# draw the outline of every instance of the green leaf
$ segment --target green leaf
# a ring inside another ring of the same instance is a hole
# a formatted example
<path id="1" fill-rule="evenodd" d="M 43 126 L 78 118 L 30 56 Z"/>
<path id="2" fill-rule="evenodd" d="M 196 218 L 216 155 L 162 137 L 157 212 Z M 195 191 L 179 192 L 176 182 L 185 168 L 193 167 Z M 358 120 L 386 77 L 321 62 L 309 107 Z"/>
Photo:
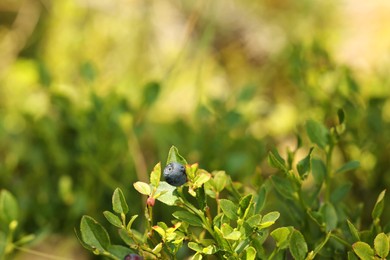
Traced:
<path id="1" fill-rule="evenodd" d="M 280 213 L 276 211 L 274 211 L 269 213 L 264 216 L 263 217 L 259 226 L 259 228 L 266 228 L 274 224 L 276 220 L 280 217 Z"/>
<path id="2" fill-rule="evenodd" d="M 211 174 L 205 171 L 200 170 L 198 174 L 196 176 L 194 180 L 194 182 L 193 186 L 197 188 L 200 187 L 205 183 L 211 179 Z"/>
<path id="3" fill-rule="evenodd" d="M 257 255 L 257 252 L 255 248 L 251 246 L 250 246 L 245 249 L 246 255 L 246 260 L 255 260 Z"/>
<path id="4" fill-rule="evenodd" d="M 128 213 L 128 206 L 126 202 L 125 198 L 121 189 L 117 188 L 114 192 L 112 198 L 112 203 L 114 212 L 121 214 L 123 213 L 124 214 Z"/>
<path id="5" fill-rule="evenodd" d="M 344 123 L 345 117 L 345 113 L 343 109 L 341 108 L 339 108 L 337 112 L 338 116 L 339 122 L 340 125 Z"/>
<path id="6" fill-rule="evenodd" d="M 84 215 L 81 220 L 80 227 L 81 237 L 84 242 L 89 246 L 94 249 L 98 250 L 99 253 L 102 253 L 108 250 L 110 243 L 109 235 L 102 225 L 101 225 L 95 220 L 92 217 Z"/>
<path id="7" fill-rule="evenodd" d="M 220 199 L 219 201 L 221 208 L 223 212 L 229 219 L 233 220 L 237 220 L 238 218 L 237 213 L 238 207 L 236 204 L 229 200 L 225 199 Z"/>
<path id="8" fill-rule="evenodd" d="M 360 167 L 360 162 L 355 160 L 348 162 L 338 169 L 337 169 L 335 173 L 338 174 L 342 173 L 356 169 Z"/>
<path id="9" fill-rule="evenodd" d="M 93 248 L 84 242 L 82 238 L 81 239 L 81 235 L 76 228 L 74 228 L 75 234 L 77 239 L 82 246 L 86 249 L 90 251 L 93 251 Z M 1 252 L 2 254 L 1 247 L 1 243 L 0 246 L 0 256 L 2 255 Z M 0 235 L 3 234 L 0 230 Z M 0 237 L 0 243 L 1 241 L 1 235 Z M 4 245 L 6 245 L 6 242 L 4 242 Z"/>
<path id="10" fill-rule="evenodd" d="M 276 243 L 276 246 L 280 248 L 280 249 L 284 249 L 288 247 L 289 245 L 290 239 L 290 235 L 293 230 L 293 228 L 291 227 L 281 227 L 272 231 L 270 235 L 272 236 Z"/>
<path id="11" fill-rule="evenodd" d="M 328 231 L 330 231 L 336 228 L 337 227 L 338 219 L 337 213 L 334 207 L 331 203 L 327 202 L 321 206 L 321 207 L 319 211 L 322 216 L 323 221 L 325 221 L 326 229 Z"/>
<path id="12" fill-rule="evenodd" d="M 389 238 L 386 234 L 382 233 L 381 233 L 377 235 L 374 240 L 374 247 L 376 254 L 380 256 L 383 259 L 385 259 L 389 253 L 389 242 L 390 244 Z"/>
<path id="13" fill-rule="evenodd" d="M 386 190 L 383 190 L 379 195 L 377 199 L 376 203 L 372 212 L 372 217 L 374 220 L 380 218 L 381 215 L 384 207 L 384 198 Z"/>
<path id="14" fill-rule="evenodd" d="M 326 147 L 329 143 L 329 132 L 327 128 L 325 126 L 318 122 L 313 120 L 308 120 L 306 123 L 306 130 L 309 137 L 311 141 L 319 146 L 320 148 L 325 149 Z"/>
<path id="15" fill-rule="evenodd" d="M 347 194 L 350 190 L 352 186 L 352 183 L 348 182 L 345 183 L 335 189 L 331 194 L 330 201 L 335 204 L 340 202 Z"/>
<path id="16" fill-rule="evenodd" d="M 240 217 L 246 216 L 245 212 L 246 213 L 248 208 L 251 204 L 253 197 L 253 195 L 252 194 L 248 194 L 240 199 L 239 206 L 239 213 Z"/>
<path id="17" fill-rule="evenodd" d="M 133 184 L 133 185 L 136 190 L 140 193 L 144 195 L 150 195 L 151 193 L 151 189 L 149 184 L 139 181 L 138 181 Z"/>
<path id="18" fill-rule="evenodd" d="M 219 171 L 214 173 L 214 177 L 213 178 L 215 190 L 218 192 L 221 192 L 225 187 L 227 182 L 227 178 L 228 178 L 225 172 L 223 171 Z"/>
<path id="19" fill-rule="evenodd" d="M 311 155 L 314 148 L 312 147 L 309 152 L 307 156 L 305 158 L 298 162 L 297 167 L 298 172 L 302 180 L 306 179 L 307 176 L 311 169 Z"/>
<path id="20" fill-rule="evenodd" d="M 294 192 L 295 192 L 292 185 L 286 178 L 282 178 L 278 176 L 274 175 L 271 177 L 271 181 L 273 185 L 279 194 L 284 197 L 284 198 L 293 200 L 294 198 Z"/>
<path id="21" fill-rule="evenodd" d="M 7 190 L 3 189 L 0 193 L 0 221 L 5 223 L 7 225 L 13 221 L 18 220 L 19 212 L 19 208 L 16 200 L 14 196 Z"/>
<path id="22" fill-rule="evenodd" d="M 358 229 L 348 220 L 347 221 L 350 232 L 352 236 L 355 241 L 360 241 L 360 238 Z"/>
<path id="23" fill-rule="evenodd" d="M 215 236 L 215 238 L 219 245 L 226 251 L 230 251 L 231 249 L 231 248 L 227 240 L 223 238 L 223 234 L 221 230 L 216 226 L 214 226 Z"/>
<path id="24" fill-rule="evenodd" d="M 160 84 L 157 82 L 149 82 L 149 83 L 145 85 L 143 92 L 143 104 L 147 106 L 148 107 L 152 105 L 157 99 L 160 92 Z"/>
<path id="25" fill-rule="evenodd" d="M 264 185 L 262 185 L 258 193 L 255 205 L 255 213 L 259 213 L 262 209 L 264 207 L 266 196 L 266 189 Z"/>
<path id="26" fill-rule="evenodd" d="M 308 251 L 308 248 L 304 238 L 302 234 L 297 230 L 293 230 L 290 238 L 289 249 L 291 253 L 291 254 L 294 258 L 295 259 L 299 260 L 301 259 L 305 259 L 305 257 Z"/>
<path id="27" fill-rule="evenodd" d="M 118 231 L 120 237 L 126 245 L 131 246 L 132 246 L 137 242 L 135 242 L 133 237 L 129 234 L 129 232 L 123 229 L 119 229 L 119 233 Z"/>
<path id="28" fill-rule="evenodd" d="M 326 174 L 326 167 L 323 161 L 318 159 L 313 158 L 311 162 L 312 166 L 312 173 L 314 180 L 315 184 L 318 186 L 322 185 L 322 184 L 324 181 Z"/>
<path id="29" fill-rule="evenodd" d="M 158 187 L 161 177 L 161 163 L 157 163 L 159 164 L 156 164 L 152 172 L 151 173 L 150 178 L 150 182 L 154 187 Z M 150 193 L 146 194 L 144 195 L 149 195 Z"/>
<path id="30" fill-rule="evenodd" d="M 123 259 L 124 256 L 129 254 L 134 253 L 134 251 L 127 247 L 119 245 L 110 245 L 108 248 L 108 252 L 110 253 L 119 259 Z"/>
<path id="31" fill-rule="evenodd" d="M 196 216 L 189 212 L 185 211 L 177 211 L 172 214 L 175 218 L 176 218 L 193 226 L 197 226 L 202 227 L 203 224 L 200 218 Z"/>
<path id="32" fill-rule="evenodd" d="M 131 230 L 132 225 L 135 220 L 138 216 L 139 215 L 133 215 L 129 221 L 126 228 L 128 229 L 126 230 Z"/>
<path id="33" fill-rule="evenodd" d="M 353 250 L 358 257 L 363 260 L 370 260 L 374 259 L 374 251 L 367 243 L 359 241 L 359 242 L 354 243 L 352 246 Z"/>
<path id="34" fill-rule="evenodd" d="M 123 227 L 122 226 L 122 223 L 119 217 L 111 212 L 109 211 L 104 211 L 103 213 L 106 219 L 113 225 L 119 228 Z"/>
<path id="35" fill-rule="evenodd" d="M 288 171 L 285 160 L 281 157 L 276 149 L 273 149 L 273 150 L 269 152 L 268 157 L 268 162 L 270 165 L 271 166 L 284 172 L 287 173 Z"/>
<path id="36" fill-rule="evenodd" d="M 186 160 L 179 154 L 178 149 L 174 146 L 172 146 L 169 151 L 167 160 L 167 164 L 172 163 L 170 162 L 175 162 L 179 163 L 183 165 L 187 165 L 188 164 Z"/>
<path id="37" fill-rule="evenodd" d="M 240 239 L 241 235 L 241 232 L 240 232 L 236 230 L 232 232 L 225 236 L 224 237 L 225 239 L 232 240 L 236 241 Z"/>
<path id="38" fill-rule="evenodd" d="M 245 221 L 245 223 L 246 223 L 252 228 L 256 226 L 259 226 L 261 223 L 261 219 L 262 219 L 261 215 L 257 214 L 256 214 L 252 216 Z"/>
<path id="39" fill-rule="evenodd" d="M 192 256 L 191 260 L 202 260 L 203 258 L 202 254 L 199 252 L 198 252 L 193 256 Z"/>
<path id="40" fill-rule="evenodd" d="M 265 216 L 264 215 L 261 221 L 262 223 L 267 222 L 274 222 L 280 217 L 280 213 L 276 211 L 275 211 L 267 213 Z"/>
<path id="41" fill-rule="evenodd" d="M 176 191 L 176 187 L 173 186 L 163 181 L 161 181 L 158 188 L 157 189 L 157 193 L 161 193 L 163 194 L 156 199 L 167 205 L 171 206 L 175 205 L 176 202 L 179 198 L 173 193 Z"/>
<path id="42" fill-rule="evenodd" d="M 353 253 L 355 252 L 349 251 L 348 250 L 347 257 L 348 255 L 348 260 L 359 260 L 359 258 Z"/>
<path id="43" fill-rule="evenodd" d="M 204 247 L 194 242 L 189 242 L 188 245 L 188 247 L 196 252 L 202 252 L 203 248 Z"/>

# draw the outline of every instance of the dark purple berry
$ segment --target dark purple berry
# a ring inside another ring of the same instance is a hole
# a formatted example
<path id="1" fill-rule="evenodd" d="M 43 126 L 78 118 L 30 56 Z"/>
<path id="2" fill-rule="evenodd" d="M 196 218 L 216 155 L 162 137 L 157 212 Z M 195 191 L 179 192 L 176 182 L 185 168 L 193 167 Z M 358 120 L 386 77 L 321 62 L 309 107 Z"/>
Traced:
<path id="1" fill-rule="evenodd" d="M 136 254 L 129 254 L 125 256 L 124 259 L 125 260 L 143 260 L 143 257 L 140 256 Z"/>
<path id="2" fill-rule="evenodd" d="M 186 183 L 187 181 L 185 166 L 181 164 L 176 162 L 173 162 L 168 164 L 165 168 L 163 172 L 164 177 L 167 183 L 174 186 L 180 186 Z"/>

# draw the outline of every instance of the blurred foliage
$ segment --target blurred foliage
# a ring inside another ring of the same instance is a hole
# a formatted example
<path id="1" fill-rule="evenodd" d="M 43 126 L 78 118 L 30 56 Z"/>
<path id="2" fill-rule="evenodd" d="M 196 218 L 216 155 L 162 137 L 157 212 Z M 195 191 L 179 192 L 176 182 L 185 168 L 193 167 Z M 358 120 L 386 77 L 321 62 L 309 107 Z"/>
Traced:
<path id="1" fill-rule="evenodd" d="M 155 162 L 165 158 L 167 149 L 175 143 L 191 162 L 198 161 L 205 169 L 225 169 L 232 179 L 251 183 L 255 189 L 272 170 L 264 163 L 269 147 L 279 143 L 282 148 L 295 146 L 295 132 L 301 132 L 308 117 L 327 122 L 328 127 L 336 125 L 336 111 L 342 107 L 346 112 L 346 137 L 334 153 L 334 163 L 358 160 L 362 163 L 359 169 L 345 175 L 353 184 L 351 201 L 364 201 L 364 207 L 372 208 L 378 193 L 390 185 L 388 152 L 390 148 L 390 110 L 388 64 L 383 62 L 376 71 L 361 71 L 336 59 L 332 51 L 338 43 L 337 27 L 342 18 L 334 1 L 203 1 L 84 1 L 78 0 L 50 1 L 5 1 L 0 2 L 0 187 L 10 190 L 19 201 L 25 230 L 34 233 L 38 230 L 70 233 L 82 214 L 98 215 L 110 201 L 112 190 L 117 187 L 123 189 L 127 198 L 133 198 L 131 214 L 139 212 L 143 203 L 130 184 L 138 180 L 144 181 Z M 370 221 L 369 210 L 363 220 Z M 390 212 L 384 212 L 384 218 L 390 218 Z"/>

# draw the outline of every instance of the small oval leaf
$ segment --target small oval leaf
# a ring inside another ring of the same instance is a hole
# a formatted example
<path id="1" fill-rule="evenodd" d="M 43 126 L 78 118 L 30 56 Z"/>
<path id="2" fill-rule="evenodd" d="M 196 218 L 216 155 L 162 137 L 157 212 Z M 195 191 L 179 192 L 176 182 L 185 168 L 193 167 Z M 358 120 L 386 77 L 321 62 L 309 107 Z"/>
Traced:
<path id="1" fill-rule="evenodd" d="M 133 185 L 136 190 L 140 193 L 144 195 L 150 195 L 151 191 L 150 185 L 146 183 L 139 181 L 138 181 L 133 184 Z"/>
<path id="2" fill-rule="evenodd" d="M 103 213 L 106 219 L 113 225 L 119 228 L 123 227 L 122 226 L 122 223 L 119 217 L 111 212 L 109 211 L 104 211 Z"/>
<path id="3" fill-rule="evenodd" d="M 390 244 L 389 238 L 386 234 L 382 233 L 381 233 L 377 235 L 374 240 L 374 247 L 376 254 L 380 256 L 383 259 L 385 259 L 389 253 L 389 242 Z"/>
<path id="4" fill-rule="evenodd" d="M 126 202 L 125 198 L 121 189 L 117 188 L 114 192 L 112 198 L 112 203 L 114 212 L 121 214 L 123 213 L 124 214 L 128 213 L 128 206 Z"/>
<path id="5" fill-rule="evenodd" d="M 225 199 L 220 199 L 219 201 L 221 208 L 223 212 L 229 219 L 233 220 L 237 220 L 238 218 L 237 213 L 238 207 L 236 204 L 229 200 Z"/>
<path id="6" fill-rule="evenodd" d="M 304 238 L 302 234 L 297 230 L 293 230 L 292 234 L 291 235 L 289 247 L 291 253 L 294 258 L 294 259 L 301 260 L 305 259 L 305 257 L 308 251 L 308 248 Z"/>
<path id="7" fill-rule="evenodd" d="M 358 257 L 363 260 L 370 260 L 374 259 L 374 251 L 367 243 L 359 241 L 359 242 L 354 243 L 352 246 L 353 250 Z"/>
<path id="8" fill-rule="evenodd" d="M 172 214 L 175 218 L 176 218 L 193 226 L 197 226 L 201 227 L 202 226 L 202 222 L 198 217 L 194 215 L 189 212 L 185 211 L 177 211 Z"/>
<path id="9" fill-rule="evenodd" d="M 81 220 L 80 227 L 81 237 L 85 244 L 86 244 L 92 248 L 96 249 L 101 253 L 107 251 L 110 244 L 110 241 L 109 236 L 107 232 L 104 228 L 104 227 L 91 217 L 89 216 L 83 216 Z"/>

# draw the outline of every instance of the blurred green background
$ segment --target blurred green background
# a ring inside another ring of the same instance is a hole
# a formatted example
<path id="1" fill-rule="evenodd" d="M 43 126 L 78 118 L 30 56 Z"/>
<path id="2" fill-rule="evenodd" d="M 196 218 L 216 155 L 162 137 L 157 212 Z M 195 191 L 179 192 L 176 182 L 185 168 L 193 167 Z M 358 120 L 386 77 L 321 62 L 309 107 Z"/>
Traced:
<path id="1" fill-rule="evenodd" d="M 38 234 L 34 249 L 76 259 L 88 258 L 74 237 L 74 229 L 84 213 L 103 221 L 102 211 L 109 208 L 113 190 L 119 186 L 133 206 L 131 214 L 142 214 L 142 202 L 131 184 L 139 179 L 145 181 L 156 162 L 165 161 L 169 147 L 174 144 L 189 162 L 199 162 L 202 168 L 209 170 L 224 169 L 235 180 L 250 184 L 256 189 L 263 179 L 273 172 L 264 160 L 270 147 L 276 146 L 283 150 L 295 146 L 295 133 L 304 133 L 302 125 L 309 117 L 324 122 L 329 127 L 335 124 L 337 108 L 344 108 L 347 116 L 347 133 L 336 153 L 334 164 L 354 159 L 361 161 L 361 168 L 342 177 L 354 183 L 351 203 L 363 202 L 370 209 L 380 191 L 390 187 L 390 54 L 390 3 L 378 0 L 363 4 L 349 0 L 342 1 L 261 1 L 215 0 L 211 1 L 103 0 L 1 0 L 0 5 L 0 187 L 10 190 L 17 198 L 22 209 L 22 222 L 19 233 L 30 232 Z"/>

